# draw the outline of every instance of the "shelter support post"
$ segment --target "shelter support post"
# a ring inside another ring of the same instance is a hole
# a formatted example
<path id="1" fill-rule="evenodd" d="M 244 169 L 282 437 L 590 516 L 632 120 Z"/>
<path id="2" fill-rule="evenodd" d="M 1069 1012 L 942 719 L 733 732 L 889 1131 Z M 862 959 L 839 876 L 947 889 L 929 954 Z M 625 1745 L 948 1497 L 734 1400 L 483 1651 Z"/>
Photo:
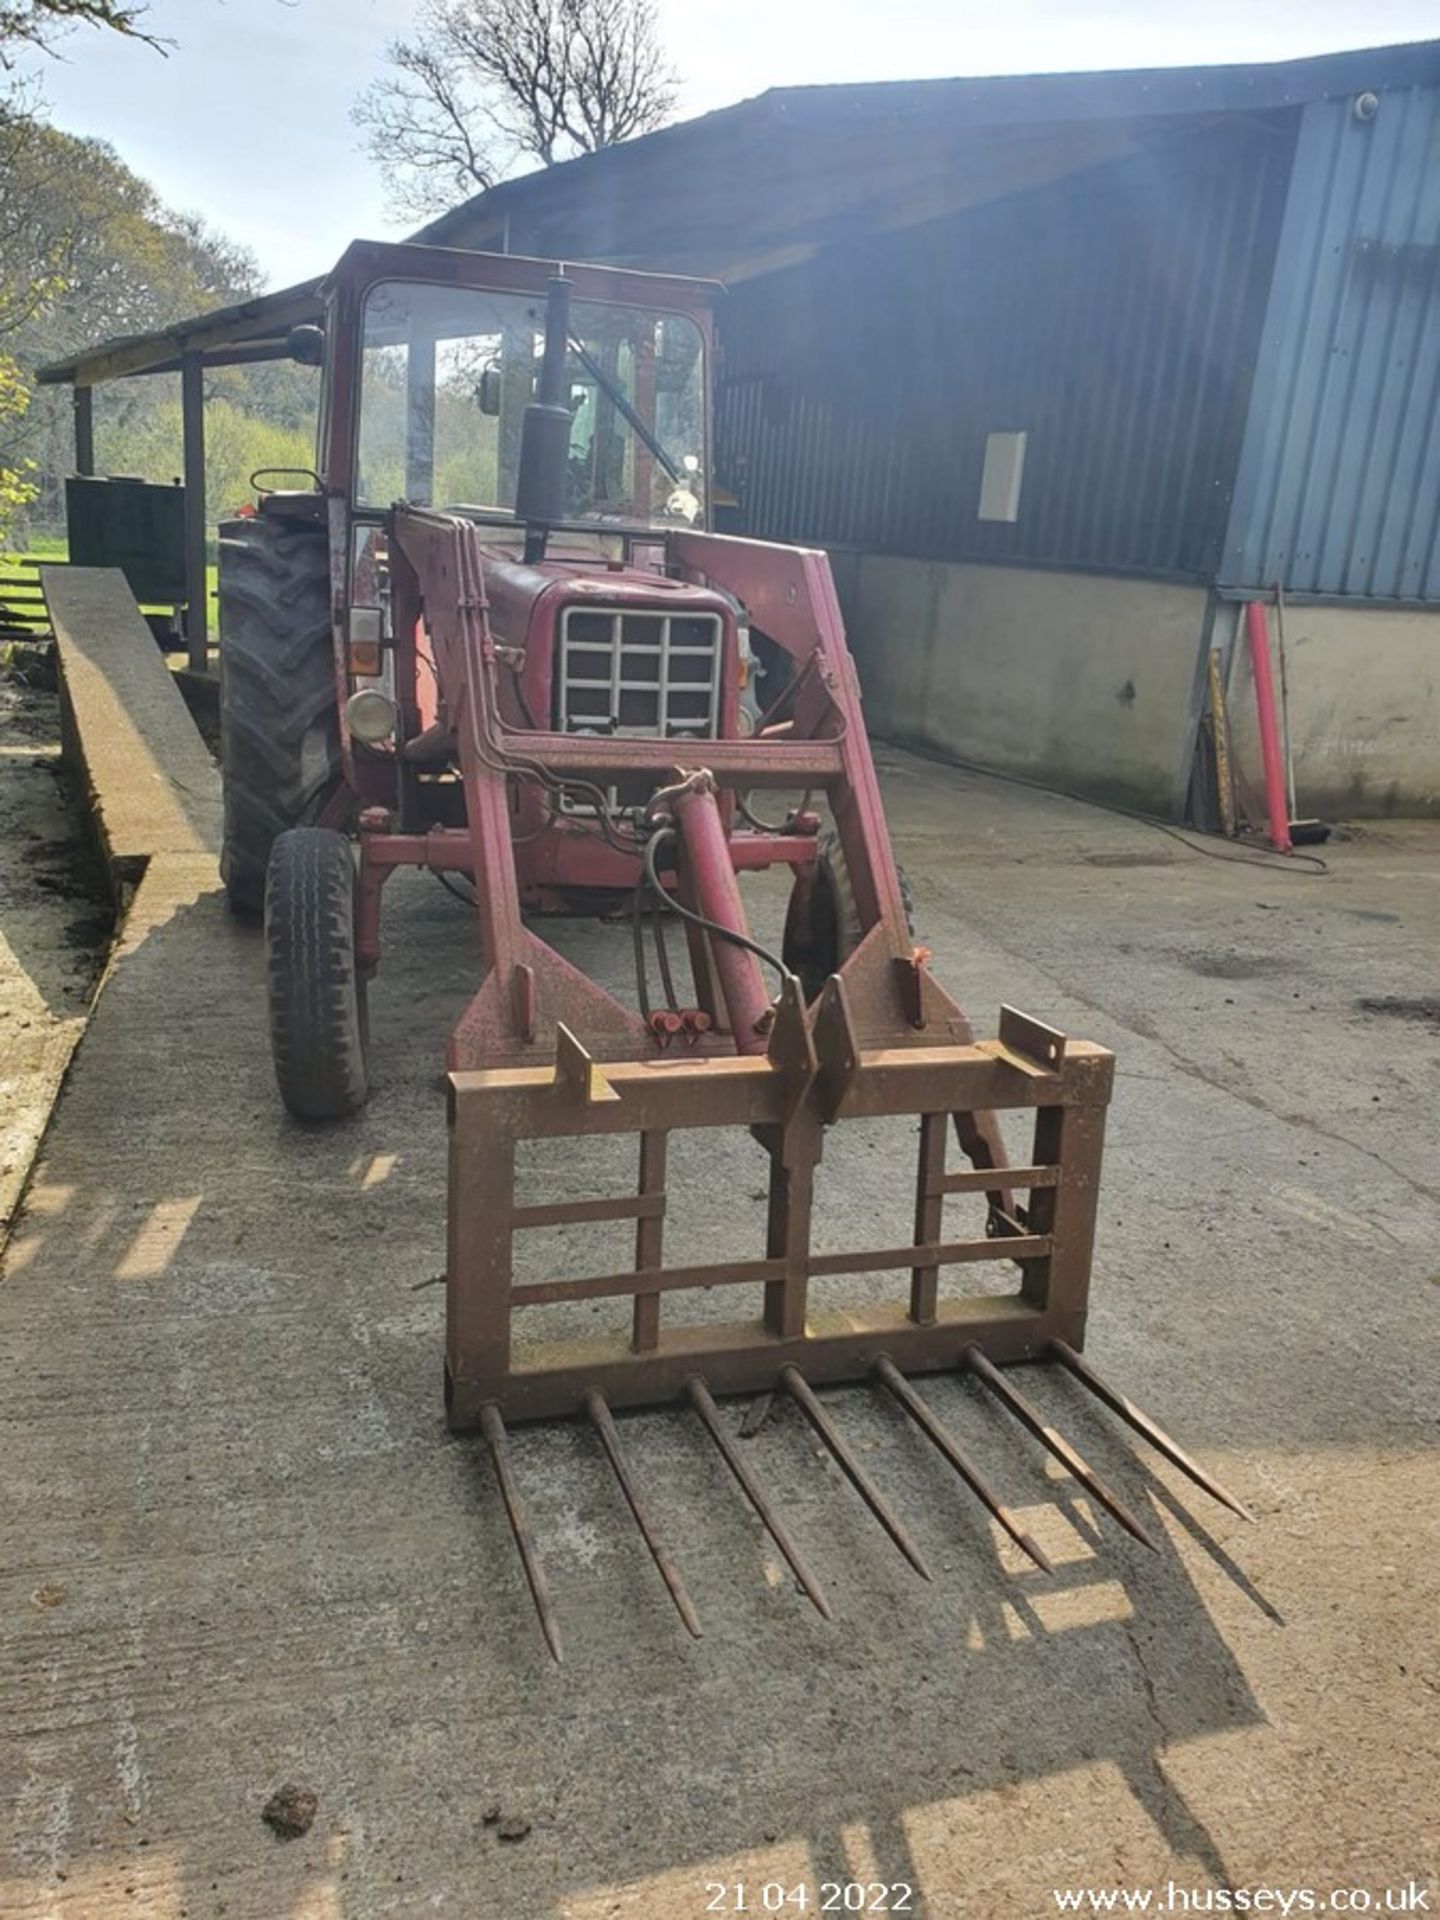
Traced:
<path id="1" fill-rule="evenodd" d="M 83 476 L 94 476 L 95 470 L 93 415 L 93 392 L 89 386 L 76 385 L 72 391 L 75 461 L 76 474 Z"/>
<path id="2" fill-rule="evenodd" d="M 208 664 L 208 601 L 206 559 L 206 507 L 203 360 L 199 353 L 186 353 L 181 366 L 184 483 L 185 487 L 185 541 L 186 637 L 190 670 L 204 673 Z"/>

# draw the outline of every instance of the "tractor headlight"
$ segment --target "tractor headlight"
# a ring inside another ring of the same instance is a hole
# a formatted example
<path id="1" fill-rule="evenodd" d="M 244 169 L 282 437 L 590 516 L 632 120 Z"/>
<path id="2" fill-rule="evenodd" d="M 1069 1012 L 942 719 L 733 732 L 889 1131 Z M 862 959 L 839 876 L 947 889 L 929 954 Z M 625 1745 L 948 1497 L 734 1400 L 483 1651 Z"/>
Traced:
<path id="1" fill-rule="evenodd" d="M 348 698 L 346 709 L 349 726 L 354 737 L 368 744 L 378 744 L 394 736 L 397 720 L 397 712 L 394 702 L 378 688 L 362 688 Z"/>

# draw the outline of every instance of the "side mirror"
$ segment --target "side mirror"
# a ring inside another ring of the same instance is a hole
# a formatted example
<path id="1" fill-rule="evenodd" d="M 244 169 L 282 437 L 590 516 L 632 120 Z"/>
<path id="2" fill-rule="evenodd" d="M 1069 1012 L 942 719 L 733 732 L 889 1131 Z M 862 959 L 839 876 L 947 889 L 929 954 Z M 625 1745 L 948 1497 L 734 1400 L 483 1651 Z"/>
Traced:
<path id="1" fill-rule="evenodd" d="M 293 327 L 287 336 L 286 349 L 289 358 L 296 364 L 318 368 L 323 366 L 326 340 L 325 330 L 322 326 L 306 324 Z"/>
<path id="2" fill-rule="evenodd" d="M 492 362 L 482 370 L 476 392 L 476 403 L 481 414 L 490 417 L 497 417 L 501 414 L 502 396 L 502 373 L 499 365 Z"/>

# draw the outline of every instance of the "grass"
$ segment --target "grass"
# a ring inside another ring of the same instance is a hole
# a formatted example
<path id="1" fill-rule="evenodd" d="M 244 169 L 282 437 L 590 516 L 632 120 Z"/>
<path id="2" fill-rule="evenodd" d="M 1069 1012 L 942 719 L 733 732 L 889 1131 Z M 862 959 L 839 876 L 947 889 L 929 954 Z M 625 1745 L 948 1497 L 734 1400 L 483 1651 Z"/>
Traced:
<path id="1" fill-rule="evenodd" d="M 12 554 L 7 554 L 6 559 L 29 558 L 64 562 L 68 557 L 67 541 L 62 537 L 40 537 L 27 539 L 24 545 Z"/>
<path id="2" fill-rule="evenodd" d="M 12 573 L 16 560 L 35 560 L 57 562 L 68 562 L 68 543 L 63 535 L 28 536 L 23 545 L 0 553 L 0 577 Z M 207 593 L 210 603 L 214 605 L 218 587 L 218 566 L 211 560 L 206 567 Z M 169 611 L 166 607 L 145 605 L 141 609 L 145 612 Z"/>

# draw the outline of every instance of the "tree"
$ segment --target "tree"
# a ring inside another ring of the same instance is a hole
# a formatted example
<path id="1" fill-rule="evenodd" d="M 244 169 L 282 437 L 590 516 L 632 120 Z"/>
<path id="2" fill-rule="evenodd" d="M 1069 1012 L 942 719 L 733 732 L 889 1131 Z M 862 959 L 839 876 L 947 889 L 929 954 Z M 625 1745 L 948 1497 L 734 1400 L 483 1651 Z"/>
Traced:
<path id="1" fill-rule="evenodd" d="M 236 302 L 259 292 L 260 272 L 253 257 L 191 216 L 176 214 L 104 143 L 68 135 L 27 114 L 10 114 L 0 105 L 0 523 L 22 517 L 32 526 L 57 527 L 63 518 L 63 478 L 74 456 L 68 390 L 43 386 L 30 395 L 25 377 L 37 367 L 106 338 L 149 331 L 215 306 Z M 207 453 L 215 504 L 229 508 L 245 497 L 248 471 L 263 465 L 308 466 L 314 461 L 314 376 L 301 368 L 280 365 L 222 370 L 206 378 L 207 396 L 214 401 Z M 112 382 L 95 391 L 95 432 L 102 470 L 168 481 L 181 465 L 180 407 L 174 375 Z"/>
<path id="2" fill-rule="evenodd" d="M 47 123 L 37 82 L 16 77 L 16 63 L 26 50 L 48 50 L 67 28 L 89 24 L 161 46 L 145 29 L 146 0 L 0 0 L 0 535 L 58 529 L 63 521 L 63 480 L 74 454 L 68 389 L 31 386 L 35 368 L 108 337 L 149 332 L 204 310 L 249 298 L 261 289 L 255 258 L 192 215 L 175 212 L 103 142 L 65 134 Z M 316 379 L 309 369 L 279 363 L 221 370 L 207 376 L 207 490 L 212 504 L 226 511 L 249 497 L 248 475 L 257 467 L 308 467 L 313 462 Z M 115 381 L 94 392 L 94 425 L 102 470 L 168 481 L 182 466 L 181 408 L 175 375 Z"/>
<path id="3" fill-rule="evenodd" d="M 39 490 L 34 478 L 36 463 L 28 456 L 10 452 L 17 429 L 29 409 L 30 393 L 24 374 L 11 355 L 0 351 L 0 445 L 5 448 L 0 454 L 0 539 L 6 534 L 14 521 L 36 498 Z"/>
<path id="4" fill-rule="evenodd" d="M 38 463 L 25 444 L 25 423 L 31 397 L 26 371 L 10 349 L 12 338 L 31 324 L 61 285 L 52 261 L 37 259 L 33 239 L 33 196 L 21 185 L 33 158 L 36 123 L 24 112 L 0 103 L 0 540 L 39 493 L 34 477 Z"/>
<path id="5" fill-rule="evenodd" d="M 27 324 L 22 358 L 56 357 L 101 338 L 149 330 L 202 309 L 246 298 L 259 289 L 259 265 L 245 250 L 208 231 L 201 220 L 166 209 L 150 184 L 135 174 L 105 142 L 70 135 L 32 117 L 8 123 L 0 109 L 0 289 L 23 289 L 45 282 L 45 296 Z"/>
<path id="6" fill-rule="evenodd" d="M 31 410 L 31 394 L 23 363 L 10 348 L 11 340 L 32 325 L 63 286 L 57 249 L 36 246 L 37 181 L 32 168 L 42 127 L 35 117 L 33 88 L 11 78 L 0 101 L 0 342 L 0 457 L 0 536 L 4 536 L 18 515 L 37 497 L 39 461 L 23 449 L 24 423 Z M 0 0 L 0 72 L 12 77 L 18 59 L 28 51 L 50 51 L 55 40 L 77 25 L 104 27 L 162 50 L 162 43 L 143 28 L 149 0 Z"/>
<path id="7" fill-rule="evenodd" d="M 9 69 L 20 52 L 28 48 L 50 50 L 53 40 L 75 26 L 105 27 L 127 37 L 141 40 L 160 51 L 164 44 L 144 29 L 143 22 L 148 9 L 148 0 L 0 0 L 0 66 Z"/>
<path id="8" fill-rule="evenodd" d="M 677 80 L 661 49 L 654 0 L 422 0 L 414 37 L 391 43 L 386 56 L 394 72 L 365 90 L 352 113 L 368 151 L 386 178 L 399 212 L 423 217 L 491 186 L 522 158 L 548 166 L 655 129 L 671 114 L 677 97 Z"/>

